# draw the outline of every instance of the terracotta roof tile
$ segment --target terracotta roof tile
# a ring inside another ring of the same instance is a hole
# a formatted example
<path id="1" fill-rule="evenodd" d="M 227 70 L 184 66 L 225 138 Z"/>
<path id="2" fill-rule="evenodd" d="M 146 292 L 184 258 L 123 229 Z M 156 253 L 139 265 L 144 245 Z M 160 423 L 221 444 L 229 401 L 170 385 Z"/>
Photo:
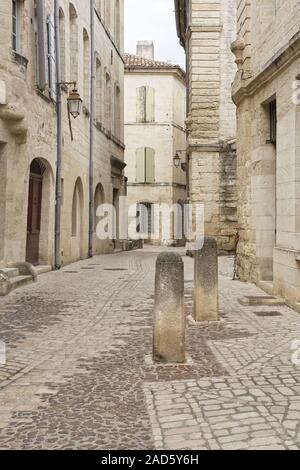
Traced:
<path id="1" fill-rule="evenodd" d="M 170 64 L 172 63 L 157 60 L 153 60 L 132 54 L 124 53 L 125 67 L 127 69 L 137 68 L 154 69 L 162 69 L 178 70 L 185 78 L 185 73 L 182 68 L 178 65 Z"/>

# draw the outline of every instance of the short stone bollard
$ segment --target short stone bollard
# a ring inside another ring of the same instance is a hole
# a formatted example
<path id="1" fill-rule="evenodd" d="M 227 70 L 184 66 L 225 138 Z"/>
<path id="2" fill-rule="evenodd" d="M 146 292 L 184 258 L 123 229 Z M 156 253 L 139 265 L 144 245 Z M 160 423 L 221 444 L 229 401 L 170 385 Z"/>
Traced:
<path id="1" fill-rule="evenodd" d="M 219 316 L 218 311 L 219 304 L 218 301 L 218 249 L 216 240 L 211 237 L 205 237 L 203 247 L 199 250 L 195 250 L 194 255 L 194 264 L 195 268 L 194 273 L 194 318 L 196 322 L 205 321 L 217 321 Z"/>
<path id="2" fill-rule="evenodd" d="M 185 327 L 184 296 L 184 267 L 182 259 L 180 255 L 170 252 L 165 252 L 158 256 L 156 264 L 155 294 L 154 321 L 153 356 L 155 362 L 168 363 L 185 363 Z"/>
<path id="3" fill-rule="evenodd" d="M 11 284 L 7 274 L 6 274 L 0 270 L 0 296 L 5 296 L 9 294 L 11 290 Z"/>

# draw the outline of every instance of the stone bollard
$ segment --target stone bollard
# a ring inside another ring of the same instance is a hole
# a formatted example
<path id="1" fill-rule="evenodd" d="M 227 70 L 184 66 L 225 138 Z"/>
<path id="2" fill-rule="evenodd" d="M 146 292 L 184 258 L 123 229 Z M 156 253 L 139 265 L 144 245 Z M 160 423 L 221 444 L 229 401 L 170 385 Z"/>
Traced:
<path id="1" fill-rule="evenodd" d="M 5 273 L 0 270 L 0 296 L 5 296 L 9 294 L 11 290 L 11 284 L 9 279 L 6 273 Z"/>
<path id="2" fill-rule="evenodd" d="M 195 264 L 194 277 L 194 317 L 197 322 L 202 321 L 218 321 L 218 249 L 216 240 L 211 237 L 205 237 L 202 249 L 194 251 Z"/>
<path id="3" fill-rule="evenodd" d="M 180 255 L 170 252 L 165 252 L 158 256 L 156 264 L 155 295 L 154 319 L 153 357 L 155 362 L 170 363 L 185 363 L 185 323 L 184 300 L 184 267 L 182 259 Z"/>

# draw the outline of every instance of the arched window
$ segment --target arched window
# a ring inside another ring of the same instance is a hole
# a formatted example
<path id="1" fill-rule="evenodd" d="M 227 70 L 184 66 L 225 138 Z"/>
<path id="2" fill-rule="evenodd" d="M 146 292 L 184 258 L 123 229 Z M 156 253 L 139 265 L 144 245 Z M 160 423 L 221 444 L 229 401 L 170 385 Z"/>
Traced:
<path id="1" fill-rule="evenodd" d="M 114 31 L 115 41 L 118 47 L 120 48 L 120 7 L 120 0 L 115 0 L 115 22 Z"/>
<path id="2" fill-rule="evenodd" d="M 150 122 L 155 122 L 155 89 L 151 87 L 147 86 L 143 86 L 138 88 L 137 89 L 136 105 L 137 113 L 137 122 L 143 123 Z"/>
<path id="3" fill-rule="evenodd" d="M 61 7 L 59 10 L 59 28 L 60 48 L 60 57 L 61 73 L 61 77 L 62 81 L 66 81 L 66 57 L 65 36 L 65 16 L 63 11 Z"/>
<path id="4" fill-rule="evenodd" d="M 116 137 L 120 138 L 121 136 L 121 92 L 120 87 L 117 83 L 115 86 L 115 90 L 114 117 L 114 132 Z"/>
<path id="5" fill-rule="evenodd" d="M 99 183 L 96 188 L 94 196 L 94 231 L 96 232 L 97 225 L 99 221 L 99 217 L 97 217 L 97 211 L 98 207 L 104 204 L 105 200 L 103 186 Z"/>
<path id="6" fill-rule="evenodd" d="M 105 114 L 104 118 L 105 122 L 105 126 L 109 131 L 111 128 L 111 118 L 112 114 L 111 109 L 111 103 L 112 99 L 111 94 L 111 80 L 110 76 L 108 72 L 106 72 L 105 75 Z"/>
<path id="7" fill-rule="evenodd" d="M 108 30 L 109 29 L 110 31 L 111 25 L 111 0 L 105 0 L 105 24 Z"/>
<path id="8" fill-rule="evenodd" d="M 77 13 L 73 4 L 70 4 L 69 8 L 70 26 L 70 55 L 69 53 L 70 59 L 70 70 L 69 74 L 70 78 L 70 81 L 74 81 L 78 83 L 78 30 L 77 17 Z"/>
<path id="9" fill-rule="evenodd" d="M 276 13 L 276 2 L 273 1 L 275 0 L 261 0 L 258 2 L 259 8 L 259 21 L 261 29 L 261 33 L 264 33 L 266 29 L 270 24 L 273 20 Z"/>
<path id="10" fill-rule="evenodd" d="M 96 103 L 95 110 L 96 122 L 102 122 L 102 70 L 101 63 L 98 57 L 96 57 Z"/>
<path id="11" fill-rule="evenodd" d="M 155 153 L 154 149 L 146 147 L 147 148 L 141 148 L 137 149 L 136 160 L 136 179 L 137 183 L 153 183 L 155 180 Z"/>
<path id="12" fill-rule="evenodd" d="M 82 184 L 80 178 L 78 178 L 75 184 L 73 195 L 72 206 L 72 237 L 76 237 L 82 235 L 80 234 L 81 224 L 81 202 L 82 188 Z"/>
<path id="13" fill-rule="evenodd" d="M 83 31 L 83 100 L 86 107 L 87 108 L 89 108 L 90 86 L 90 52 L 89 37 L 87 32 L 85 28 Z"/>

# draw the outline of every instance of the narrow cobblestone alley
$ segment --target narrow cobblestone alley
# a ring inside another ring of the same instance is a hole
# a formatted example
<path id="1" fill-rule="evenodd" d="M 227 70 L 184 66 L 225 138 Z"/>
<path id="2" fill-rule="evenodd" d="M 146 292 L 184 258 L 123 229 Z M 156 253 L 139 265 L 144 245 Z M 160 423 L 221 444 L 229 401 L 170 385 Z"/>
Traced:
<path id="1" fill-rule="evenodd" d="M 243 307 L 237 299 L 245 295 L 264 295 L 255 286 L 232 281 L 232 258 L 220 258 L 220 302 L 221 322 L 197 325 L 192 320 L 193 260 L 185 257 L 186 312 L 188 319 L 187 338 L 188 362 L 185 366 L 152 365 L 152 320 L 155 262 L 159 249 L 148 249 L 103 256 L 76 263 L 61 270 L 40 276 L 38 283 L 23 288 L 0 300 L 0 339 L 7 345 L 7 364 L 0 367 L 0 449 L 246 449 L 251 448 L 300 449 L 300 381 L 299 366 L 293 366 L 291 344 L 300 337 L 300 315 L 286 307 Z"/>

